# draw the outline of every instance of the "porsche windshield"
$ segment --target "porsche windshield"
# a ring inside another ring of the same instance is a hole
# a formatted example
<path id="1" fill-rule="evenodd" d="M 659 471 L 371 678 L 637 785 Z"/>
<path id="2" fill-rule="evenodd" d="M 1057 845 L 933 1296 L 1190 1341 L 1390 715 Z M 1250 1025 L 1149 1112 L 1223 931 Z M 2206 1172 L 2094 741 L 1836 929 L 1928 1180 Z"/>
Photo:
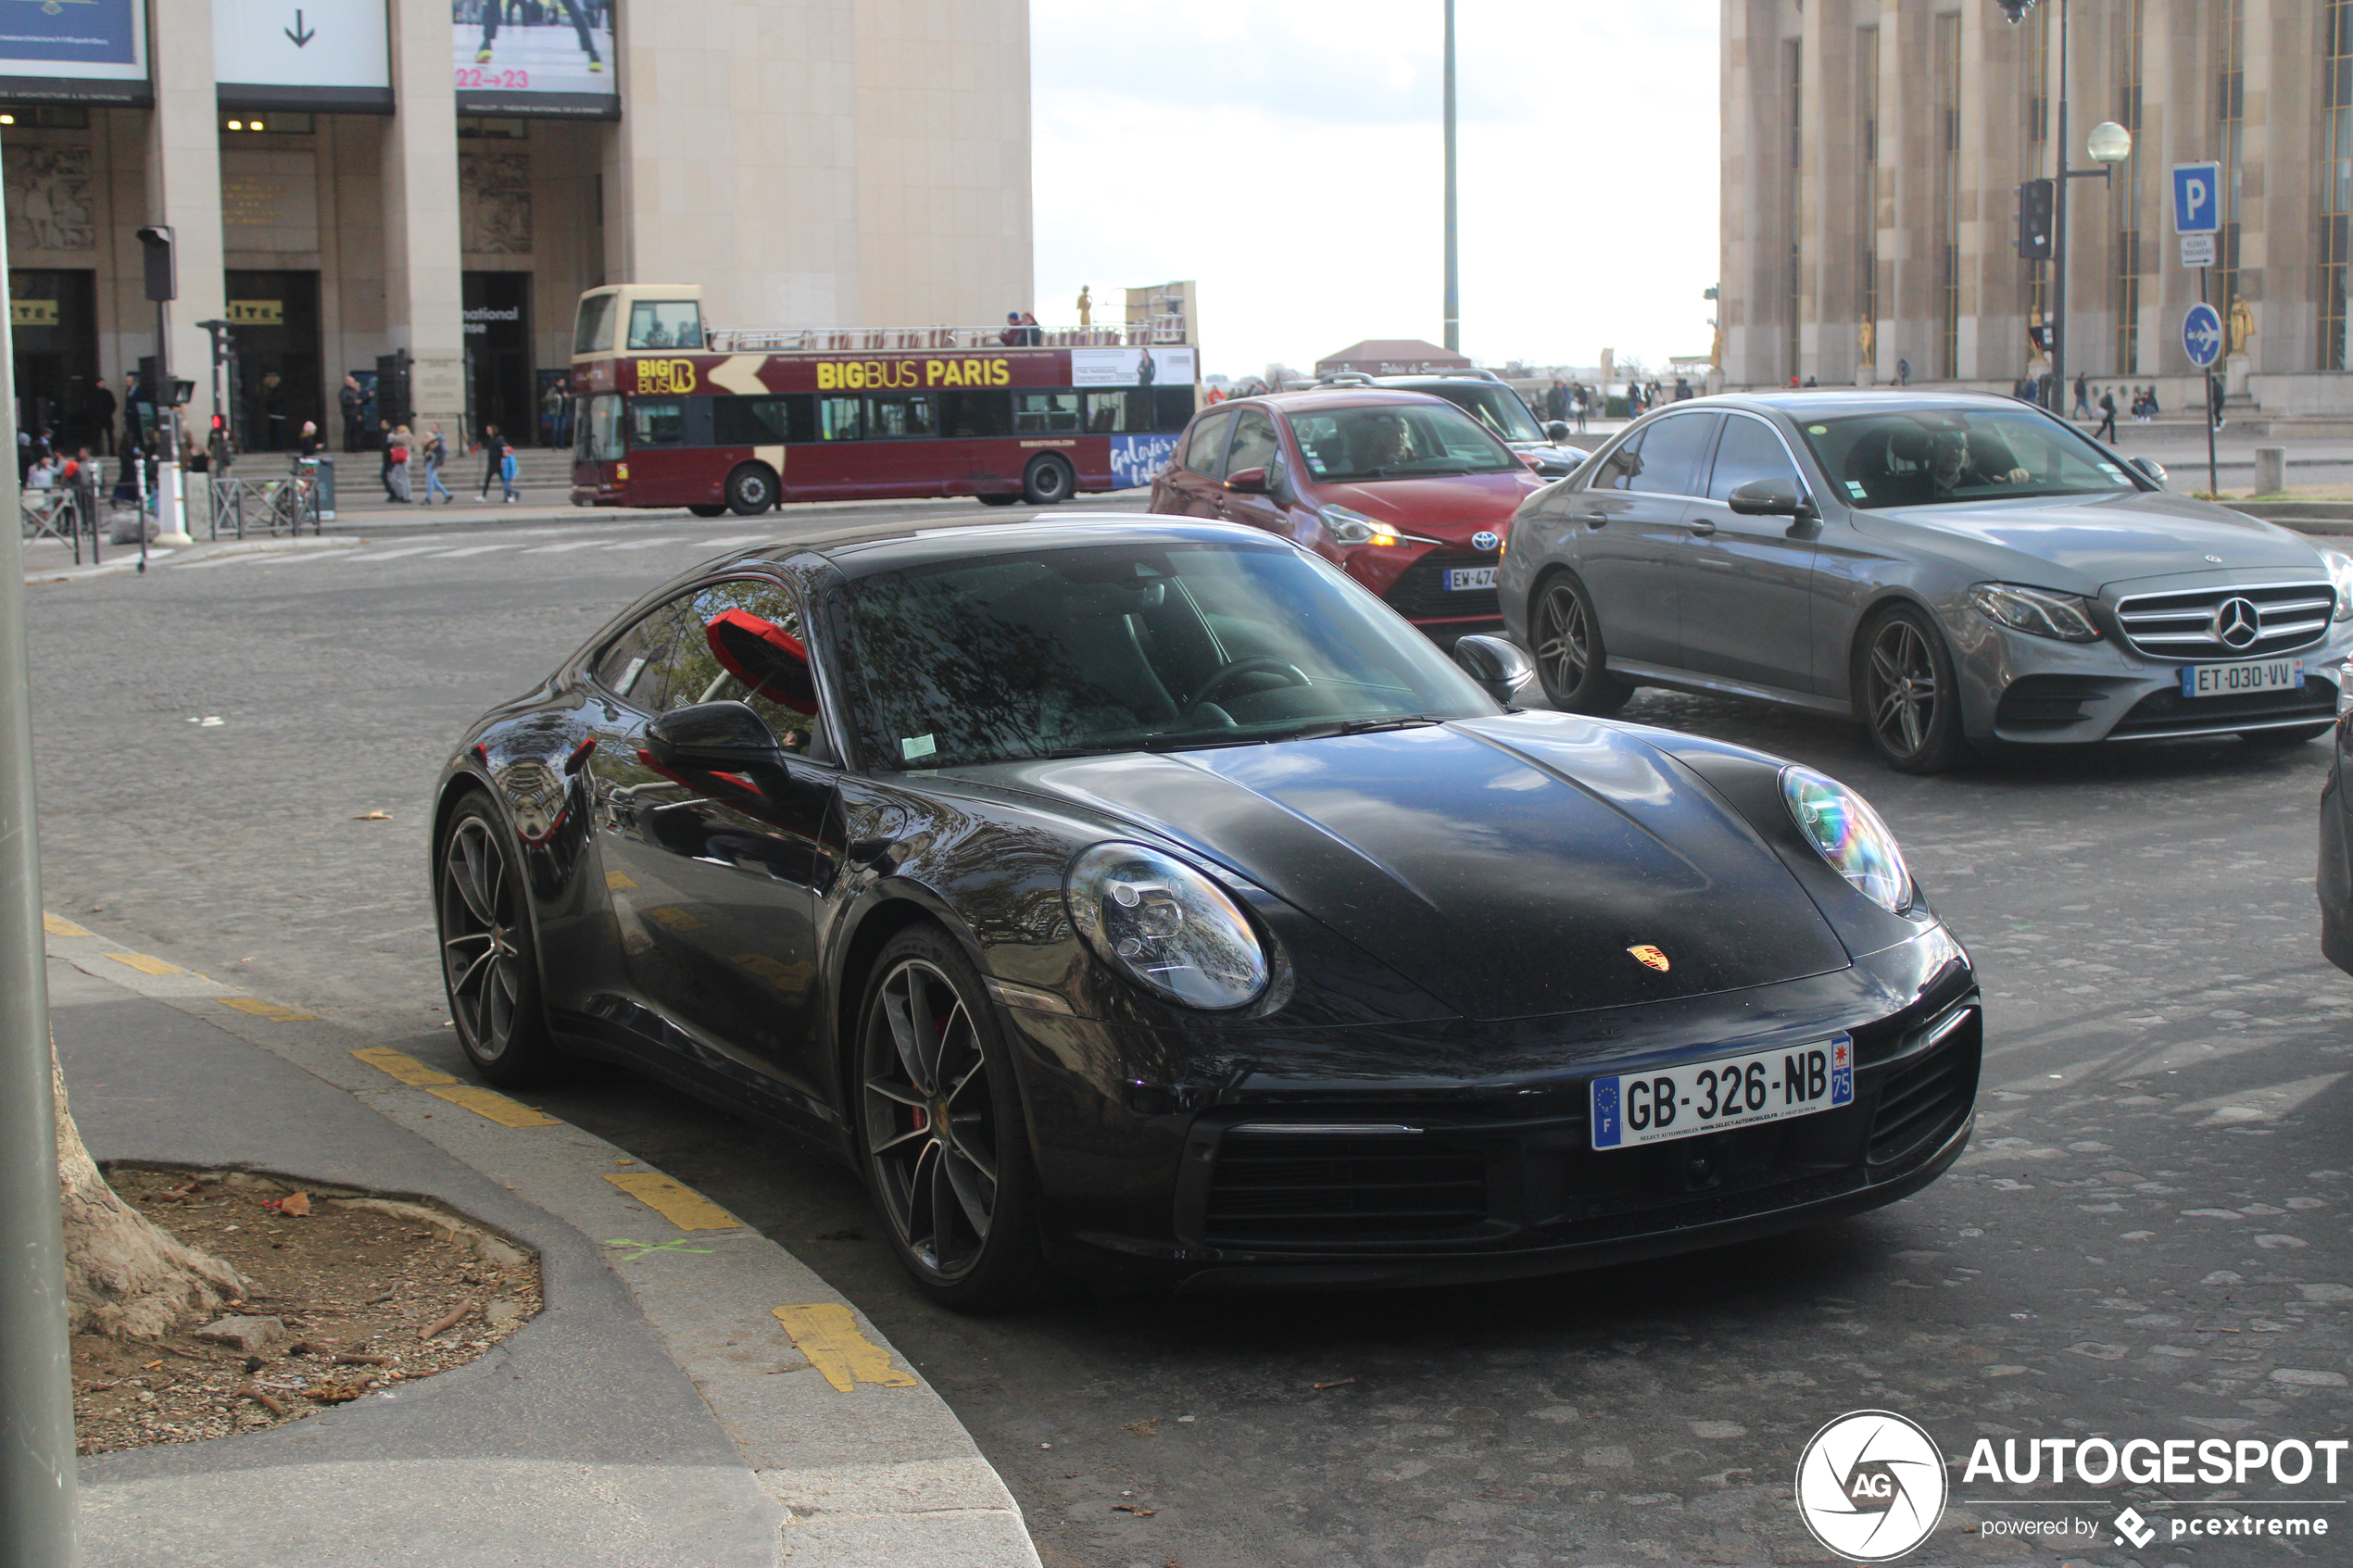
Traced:
<path id="1" fill-rule="evenodd" d="M 2139 487 L 2111 455 L 2053 419 L 2023 408 L 1960 407 L 1798 420 L 1798 427 L 1824 470 L 1852 506 L 1897 507 L 1973 503 L 1992 499 L 2135 492 Z"/>
<path id="2" fill-rule="evenodd" d="M 1427 404 L 1396 403 L 1369 407 L 1290 412 L 1289 419 L 1312 476 L 1320 481 L 1356 482 L 1480 472 L 1524 470 L 1524 466 L 1504 444 L 1456 406 L 1433 400 Z"/>
<path id="3" fill-rule="evenodd" d="M 1496 712 L 1496 706 L 1445 657 L 1337 571 L 1282 546 L 1202 545 L 1096 545 L 913 567 L 853 579 L 847 586 L 855 717 L 867 756 L 902 771 L 1114 751 L 1224 746 L 1404 725 Z"/>

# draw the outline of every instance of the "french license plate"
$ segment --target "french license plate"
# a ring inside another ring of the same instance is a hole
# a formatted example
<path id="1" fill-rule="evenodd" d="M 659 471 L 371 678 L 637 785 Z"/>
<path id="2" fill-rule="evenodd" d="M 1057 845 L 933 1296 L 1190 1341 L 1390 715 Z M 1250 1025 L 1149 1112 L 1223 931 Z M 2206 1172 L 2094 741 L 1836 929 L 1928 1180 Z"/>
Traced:
<path id="1" fill-rule="evenodd" d="M 1496 569 L 1492 566 L 1468 569 L 1452 569 L 1445 571 L 1445 587 L 1449 590 L 1491 589 L 1495 586 Z"/>
<path id="2" fill-rule="evenodd" d="M 1851 1104 L 1855 1088 L 1852 1035 L 1843 1034 L 1809 1045 L 1635 1074 L 1596 1078 L 1589 1087 L 1592 1148 L 1600 1149 L 1651 1144 L 1823 1111 Z"/>
<path id="3" fill-rule="evenodd" d="M 2183 695 L 2186 697 L 2203 697 L 2300 688 L 2304 660 L 2297 659 L 2284 659 L 2234 664 L 2184 666 L 2180 672 Z"/>

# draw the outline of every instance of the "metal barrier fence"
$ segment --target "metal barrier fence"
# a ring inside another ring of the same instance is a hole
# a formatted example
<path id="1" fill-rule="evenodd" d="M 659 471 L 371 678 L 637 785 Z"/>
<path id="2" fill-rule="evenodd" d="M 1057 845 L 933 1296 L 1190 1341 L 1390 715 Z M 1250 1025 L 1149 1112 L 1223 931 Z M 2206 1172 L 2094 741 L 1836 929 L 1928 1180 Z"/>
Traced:
<path id="1" fill-rule="evenodd" d="M 316 470 L 298 464 L 295 473 L 266 478 L 250 478 L 234 475 L 210 476 L 205 489 L 209 510 L 208 537 L 217 541 L 226 533 L 237 539 L 246 538 L 249 530 L 272 535 L 298 536 L 306 526 L 314 535 L 321 532 L 321 512 Z"/>

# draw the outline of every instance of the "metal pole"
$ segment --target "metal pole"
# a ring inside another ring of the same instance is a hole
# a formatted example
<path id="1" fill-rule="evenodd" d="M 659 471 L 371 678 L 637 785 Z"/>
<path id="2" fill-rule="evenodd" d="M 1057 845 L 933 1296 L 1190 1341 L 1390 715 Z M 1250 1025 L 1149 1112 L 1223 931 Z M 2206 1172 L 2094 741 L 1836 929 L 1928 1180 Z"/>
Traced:
<path id="1" fill-rule="evenodd" d="M 1443 93 L 1444 148 L 1444 293 L 1443 308 L 1444 347 L 1452 353 L 1460 351 L 1460 324 L 1457 221 L 1457 150 L 1455 0 L 1444 0 Z"/>
<path id="2" fill-rule="evenodd" d="M 2061 411 L 2067 409 L 2065 368 L 2068 211 L 2070 150 L 2067 93 L 2068 13 L 2066 0 L 2057 0 L 2057 81 L 2056 119 L 2056 164 L 2051 305 L 2049 332 L 2052 395 Z"/>
<path id="3" fill-rule="evenodd" d="M 81 1561 L 76 1515 L 76 1453 L 38 868 L 20 529 L 0 527 L 0 1568 L 64 1568 Z M 0 408 L 0 445 L 14 449 L 14 403 Z M 16 516 L 17 481 L 6 478 L 0 515 Z M 14 363 L 6 313 L 0 310 L 0 350 Z M 0 300 L 6 297 L 5 271 L 0 270 Z"/>
<path id="4" fill-rule="evenodd" d="M 2198 367 L 2201 376 L 2201 404 L 2204 408 L 2209 472 L 2208 498 L 2219 498 L 2219 485 L 2217 475 L 2215 428 L 2217 411 L 2213 395 L 2212 366 Z M 2208 270 L 2202 266 L 2199 270 L 2200 284 L 2200 304 L 2208 304 Z"/>

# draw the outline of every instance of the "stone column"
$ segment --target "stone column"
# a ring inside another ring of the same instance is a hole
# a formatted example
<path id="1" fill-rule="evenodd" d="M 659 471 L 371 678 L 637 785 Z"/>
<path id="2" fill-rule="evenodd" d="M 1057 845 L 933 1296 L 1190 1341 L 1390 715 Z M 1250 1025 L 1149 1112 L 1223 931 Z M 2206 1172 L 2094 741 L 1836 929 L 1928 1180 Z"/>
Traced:
<path id="1" fill-rule="evenodd" d="M 211 0 L 153 0 L 150 21 L 156 106 L 149 122 L 145 221 L 173 228 L 179 296 L 170 307 L 171 375 L 195 383 L 195 396 L 184 411 L 191 430 L 200 441 L 213 413 L 209 336 L 194 323 L 221 317 L 225 310 L 220 157 Z M 125 345 L 154 345 L 153 306 L 144 320 L 123 322 Z M 115 237 L 137 263 L 138 242 L 130 233 Z M 184 530 L 173 529 L 160 536 L 161 543 L 188 543 Z"/>
<path id="2" fill-rule="evenodd" d="M 386 353 L 405 347 L 412 357 L 411 391 L 415 429 L 440 423 L 455 453 L 464 438 L 463 337 L 459 208 L 450 14 L 447 0 L 392 0 L 389 15 L 391 67 L 397 110 L 383 141 Z M 330 408 L 341 377 L 331 365 L 327 395 Z"/>

